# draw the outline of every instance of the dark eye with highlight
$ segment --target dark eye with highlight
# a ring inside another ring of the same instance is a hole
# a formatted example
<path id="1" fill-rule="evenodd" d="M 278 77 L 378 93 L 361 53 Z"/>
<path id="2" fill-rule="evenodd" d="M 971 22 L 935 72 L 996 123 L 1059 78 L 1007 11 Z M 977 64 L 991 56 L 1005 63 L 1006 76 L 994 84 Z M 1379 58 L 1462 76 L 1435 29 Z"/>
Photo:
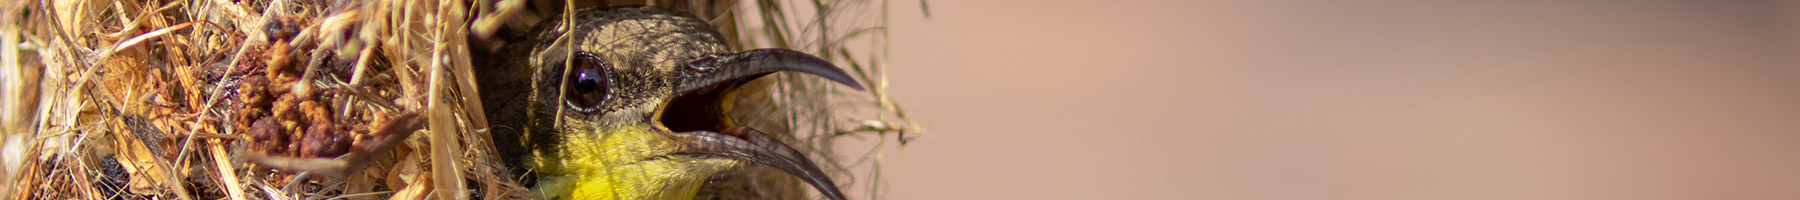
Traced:
<path id="1" fill-rule="evenodd" d="M 606 98 L 609 92 L 610 79 L 607 75 L 608 66 L 597 57 L 583 54 L 576 57 L 573 61 L 573 65 L 564 81 L 566 85 L 563 94 L 568 106 L 579 111 L 591 111 L 599 106 Z"/>

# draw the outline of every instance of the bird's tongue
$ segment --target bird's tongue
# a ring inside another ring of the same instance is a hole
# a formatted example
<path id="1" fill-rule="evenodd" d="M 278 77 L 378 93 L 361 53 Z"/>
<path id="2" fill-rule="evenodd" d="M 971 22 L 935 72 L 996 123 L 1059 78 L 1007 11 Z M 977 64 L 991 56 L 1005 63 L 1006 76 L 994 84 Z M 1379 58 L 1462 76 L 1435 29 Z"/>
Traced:
<path id="1" fill-rule="evenodd" d="M 831 199 L 838 200 L 846 199 L 831 179 L 813 162 L 806 158 L 804 154 L 757 130 L 747 127 L 736 127 L 716 131 L 691 131 L 674 134 L 680 141 L 685 141 L 687 148 L 678 153 L 700 156 L 714 156 L 749 161 L 773 167 L 800 178 L 814 187 L 822 194 Z"/>

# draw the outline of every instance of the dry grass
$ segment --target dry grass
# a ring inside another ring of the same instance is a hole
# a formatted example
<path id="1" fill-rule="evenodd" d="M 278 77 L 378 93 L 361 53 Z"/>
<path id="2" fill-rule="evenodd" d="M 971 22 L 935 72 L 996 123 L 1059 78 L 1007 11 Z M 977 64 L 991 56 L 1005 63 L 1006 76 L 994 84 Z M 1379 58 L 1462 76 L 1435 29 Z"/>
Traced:
<path id="1" fill-rule="evenodd" d="M 470 47 L 483 46 L 479 38 L 539 17 L 523 0 L 479 1 L 475 4 L 397 0 L 327 2 L 287 0 L 251 0 L 127 1 L 93 0 L 85 1 L 0 1 L 0 48 L 0 137 L 0 166 L 0 195 L 13 199 L 177 198 L 182 199 L 420 199 L 432 197 L 528 198 L 494 157 L 471 69 Z M 862 184 L 877 198 L 880 154 L 840 154 L 834 144 L 844 139 L 891 141 L 903 145 L 920 131 L 885 92 L 885 1 L 878 16 L 842 11 L 869 7 L 869 1 L 816 1 L 795 3 L 759 0 L 723 1 L 610 2 L 617 4 L 645 4 L 692 12 L 712 19 L 742 46 L 804 49 L 850 68 L 871 91 L 848 91 L 813 77 L 778 75 L 747 86 L 763 92 L 750 92 L 733 115 L 773 115 L 776 120 L 747 122 L 771 133 L 792 133 L 789 142 L 819 158 L 846 187 Z M 768 191 L 794 191 L 803 186 L 791 181 L 767 187 Z M 549 1 L 566 10 L 595 2 Z M 869 41 L 869 49 L 850 49 L 852 41 Z M 850 174 L 866 167 L 871 174 Z"/>

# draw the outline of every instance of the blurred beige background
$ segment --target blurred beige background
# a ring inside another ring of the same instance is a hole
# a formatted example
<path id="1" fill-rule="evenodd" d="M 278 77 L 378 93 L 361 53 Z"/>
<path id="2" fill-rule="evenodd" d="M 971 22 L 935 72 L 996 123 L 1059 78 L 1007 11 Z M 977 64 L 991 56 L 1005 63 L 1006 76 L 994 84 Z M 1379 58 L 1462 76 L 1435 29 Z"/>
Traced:
<path id="1" fill-rule="evenodd" d="M 1516 1 L 1494 2 L 1401 1 L 931 1 L 931 18 L 923 19 L 914 0 L 892 1 L 892 92 L 930 133 L 905 149 L 885 151 L 885 197 L 896 199 L 1800 199 L 1800 50 L 1800 3 L 1777 1 Z"/>

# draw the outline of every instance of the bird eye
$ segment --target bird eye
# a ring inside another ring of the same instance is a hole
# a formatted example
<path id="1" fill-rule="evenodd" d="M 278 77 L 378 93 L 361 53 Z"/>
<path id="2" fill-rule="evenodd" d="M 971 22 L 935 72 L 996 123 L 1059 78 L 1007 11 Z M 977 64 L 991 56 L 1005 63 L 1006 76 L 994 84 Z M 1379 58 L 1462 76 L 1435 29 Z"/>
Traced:
<path id="1" fill-rule="evenodd" d="M 598 107 L 607 96 L 609 88 L 610 81 L 606 73 L 607 65 L 596 57 L 586 55 L 582 55 L 573 60 L 573 67 L 564 82 L 568 85 L 563 93 L 566 103 L 572 108 L 582 111 L 588 111 Z"/>

